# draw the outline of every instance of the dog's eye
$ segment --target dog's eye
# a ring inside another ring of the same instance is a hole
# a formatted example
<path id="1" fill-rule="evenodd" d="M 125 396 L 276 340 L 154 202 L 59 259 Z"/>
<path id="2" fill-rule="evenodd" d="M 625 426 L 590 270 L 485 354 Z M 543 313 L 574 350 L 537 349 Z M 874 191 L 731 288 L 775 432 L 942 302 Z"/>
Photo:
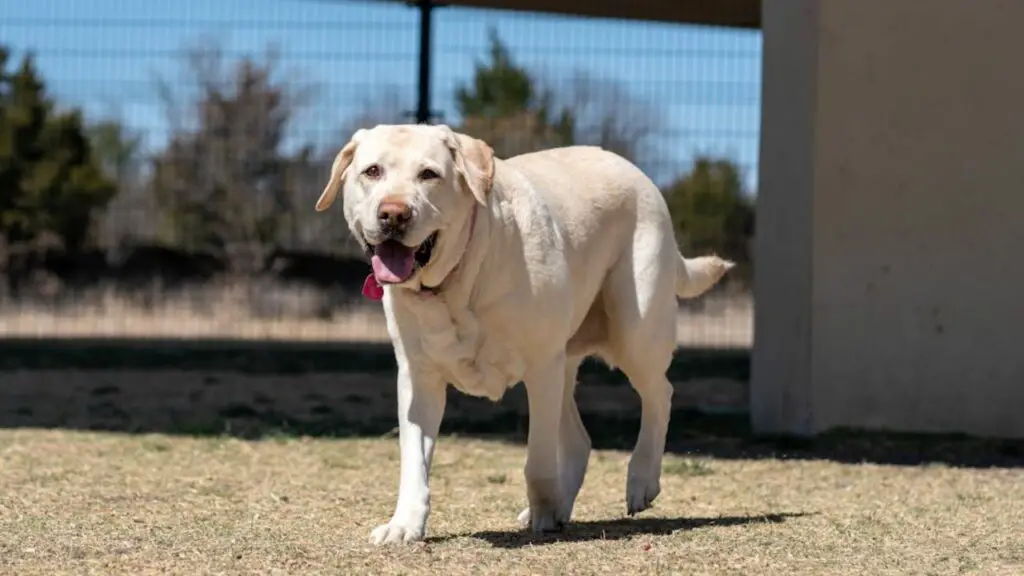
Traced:
<path id="1" fill-rule="evenodd" d="M 439 178 L 439 175 L 434 171 L 430 169 L 425 169 L 420 172 L 419 177 L 422 180 L 430 180 L 434 179 Z"/>
<path id="2" fill-rule="evenodd" d="M 381 177 L 382 171 L 379 165 L 374 164 L 367 167 L 363 172 L 364 175 L 369 178 L 375 180 Z"/>

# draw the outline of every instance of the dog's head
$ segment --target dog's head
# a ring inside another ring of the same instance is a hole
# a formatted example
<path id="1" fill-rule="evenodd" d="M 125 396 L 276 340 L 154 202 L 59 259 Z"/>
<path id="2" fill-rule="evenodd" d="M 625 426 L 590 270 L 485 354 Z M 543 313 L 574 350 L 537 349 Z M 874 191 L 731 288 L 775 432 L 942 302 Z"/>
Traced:
<path id="1" fill-rule="evenodd" d="M 466 240 L 461 232 L 466 229 L 476 202 L 485 206 L 495 170 L 493 151 L 483 142 L 455 132 L 445 125 L 380 125 L 372 129 L 360 129 L 335 157 L 328 183 L 316 205 L 317 212 L 329 209 L 341 191 L 345 218 L 351 231 L 370 257 L 374 275 L 380 284 L 406 284 L 422 271 L 429 268 L 438 282 L 456 265 Z"/>

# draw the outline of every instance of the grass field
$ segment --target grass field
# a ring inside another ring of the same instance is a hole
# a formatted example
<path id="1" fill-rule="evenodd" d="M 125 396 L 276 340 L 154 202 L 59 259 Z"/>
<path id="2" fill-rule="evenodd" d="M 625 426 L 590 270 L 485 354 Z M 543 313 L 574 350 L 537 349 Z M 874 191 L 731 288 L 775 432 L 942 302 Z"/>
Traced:
<path id="1" fill-rule="evenodd" d="M 398 474 L 393 357 L 378 306 L 321 315 L 323 294 L 272 293 L 255 308 L 229 292 L 215 290 L 181 300 L 161 299 L 147 306 L 109 297 L 50 308 L 15 306 L 0 311 L 0 574 L 483 574 L 748 574 L 769 576 L 811 574 L 1024 574 L 1024 444 L 1008 441 L 839 434 L 808 440 L 754 437 L 745 416 L 752 316 L 749 297 L 713 299 L 679 311 L 680 351 L 668 374 L 676 389 L 661 494 L 653 509 L 633 519 L 624 518 L 625 465 L 639 424 L 639 402 L 624 381 L 601 366 L 584 365 L 576 400 L 597 447 L 572 523 L 561 535 L 536 537 L 518 530 L 514 516 L 526 504 L 522 473 L 527 413 L 522 386 L 496 404 L 452 393 L 442 429 L 448 433 L 438 448 L 432 479 L 433 507 L 427 542 L 406 548 L 374 548 L 367 543 L 371 528 L 387 520 L 395 502 Z"/>
<path id="2" fill-rule="evenodd" d="M 438 448 L 432 486 L 434 504 L 426 543 L 403 549 L 372 548 L 366 539 L 373 526 L 386 520 L 394 504 L 399 449 L 395 438 L 341 440 L 280 436 L 251 441 L 228 438 L 26 430 L 0 431 L 0 570 L 8 574 L 521 574 L 1007 574 L 1024 571 L 1024 473 L 1018 468 L 956 468 L 944 465 L 898 466 L 835 463 L 826 460 L 714 459 L 668 456 L 664 464 L 663 491 L 654 508 L 633 519 L 623 519 L 626 452 L 596 451 L 574 515 L 576 520 L 561 536 L 535 537 L 518 531 L 513 519 L 524 503 L 523 446 L 479 439 L 444 438 Z"/>

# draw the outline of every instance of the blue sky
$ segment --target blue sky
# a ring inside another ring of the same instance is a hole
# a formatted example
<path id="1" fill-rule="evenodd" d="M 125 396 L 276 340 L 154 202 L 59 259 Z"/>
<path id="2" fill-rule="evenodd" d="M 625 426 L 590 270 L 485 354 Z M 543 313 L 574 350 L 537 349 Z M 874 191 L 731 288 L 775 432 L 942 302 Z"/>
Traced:
<path id="1" fill-rule="evenodd" d="M 53 94 L 63 103 L 82 107 L 91 119 L 111 115 L 144 132 L 148 146 L 159 148 L 169 129 L 155 87 L 156 77 L 180 81 L 180 50 L 205 38 L 217 40 L 229 56 L 260 54 L 271 44 L 278 48 L 284 68 L 317 87 L 317 99 L 295 126 L 293 137 L 333 147 L 342 137 L 340 130 L 368 102 L 414 109 L 417 77 L 418 13 L 401 2 L 371 0 L 0 0 L 0 42 L 17 51 L 32 50 Z M 760 32 L 446 7 L 435 11 L 432 106 L 444 113 L 446 121 L 457 122 L 451 95 L 457 85 L 470 79 L 475 61 L 486 56 L 488 27 L 495 27 L 517 61 L 557 82 L 581 71 L 596 79 L 616 82 L 634 99 L 653 109 L 658 119 L 652 175 L 659 182 L 683 171 L 696 153 L 731 157 L 742 166 L 751 189 L 756 181 L 760 103 Z"/>

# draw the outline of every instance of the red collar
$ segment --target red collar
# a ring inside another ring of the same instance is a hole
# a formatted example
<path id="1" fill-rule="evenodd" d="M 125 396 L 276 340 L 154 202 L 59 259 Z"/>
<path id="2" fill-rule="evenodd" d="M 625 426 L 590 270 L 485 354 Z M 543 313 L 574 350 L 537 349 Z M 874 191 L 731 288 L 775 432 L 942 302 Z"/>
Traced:
<path id="1" fill-rule="evenodd" d="M 366 298 L 377 301 L 382 300 L 384 292 L 383 286 L 376 280 L 375 276 L 371 273 L 365 279 L 362 289 L 362 293 Z M 471 219 L 469 235 L 466 246 L 464 248 L 463 257 L 473 235 L 477 218 L 478 204 L 474 204 Z M 421 286 L 420 291 L 421 294 L 435 294 L 438 288 L 437 286 L 431 287 Z"/>

